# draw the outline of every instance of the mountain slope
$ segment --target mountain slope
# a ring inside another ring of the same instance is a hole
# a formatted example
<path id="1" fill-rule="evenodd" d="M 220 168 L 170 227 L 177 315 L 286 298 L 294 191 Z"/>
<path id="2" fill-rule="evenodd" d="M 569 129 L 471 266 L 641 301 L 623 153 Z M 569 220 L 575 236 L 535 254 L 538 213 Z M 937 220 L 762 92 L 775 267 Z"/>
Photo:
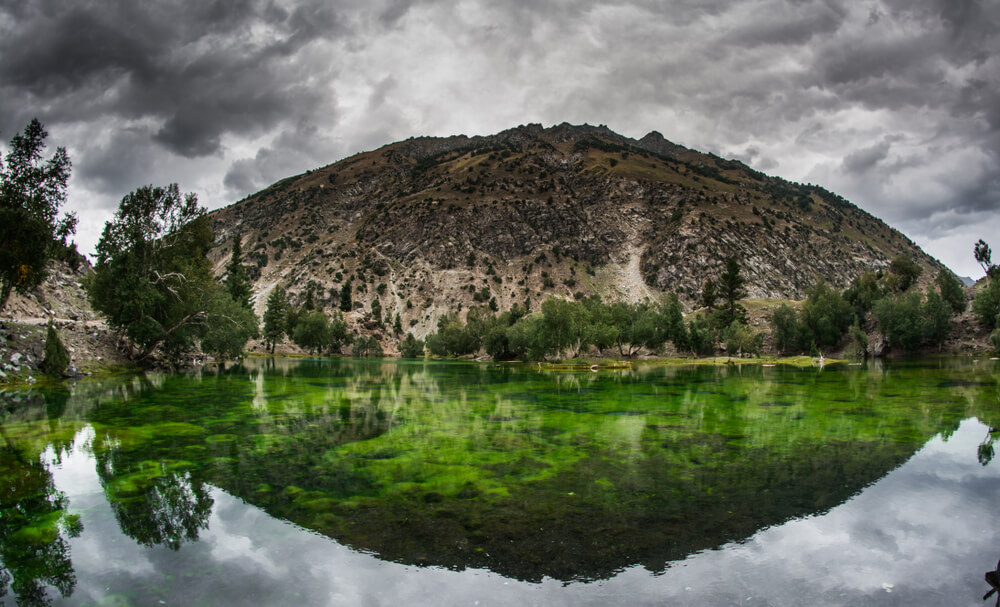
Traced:
<path id="1" fill-rule="evenodd" d="M 883 268 L 897 255 L 911 255 L 930 278 L 941 266 L 902 234 L 840 197 L 816 186 L 803 186 L 759 173 L 738 162 L 703 154 L 669 142 L 655 131 L 636 141 L 602 127 L 562 125 L 546 128 L 531 124 L 486 137 L 417 138 L 385 146 L 282 181 L 235 204 L 211 213 L 217 241 L 211 255 L 220 272 L 228 258 L 234 235 L 239 234 L 252 269 L 258 312 L 274 284 L 283 283 L 299 301 L 311 282 L 319 301 L 335 306 L 337 290 L 350 279 L 356 304 L 367 310 L 377 296 L 388 318 L 400 313 L 404 329 L 411 327 L 418 336 L 429 331 L 440 314 L 493 300 L 500 310 L 528 300 L 536 308 L 547 295 L 570 297 L 596 293 L 607 299 L 639 300 L 673 290 L 690 304 L 698 298 L 704 279 L 718 277 L 724 257 L 734 255 L 740 260 L 750 297 L 800 298 L 818 275 L 840 288 L 861 272 Z"/>

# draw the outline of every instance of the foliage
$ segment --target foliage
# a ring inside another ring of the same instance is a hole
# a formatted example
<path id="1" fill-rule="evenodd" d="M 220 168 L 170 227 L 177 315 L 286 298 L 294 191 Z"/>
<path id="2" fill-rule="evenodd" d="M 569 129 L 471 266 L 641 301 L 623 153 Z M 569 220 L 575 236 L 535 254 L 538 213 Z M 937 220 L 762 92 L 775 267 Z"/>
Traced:
<path id="1" fill-rule="evenodd" d="M 722 339 L 726 347 L 726 351 L 730 356 L 735 355 L 740 356 L 744 354 L 759 355 L 763 345 L 763 334 L 753 331 L 738 320 L 733 320 L 729 326 L 722 332 Z"/>
<path id="2" fill-rule="evenodd" d="M 803 304 L 801 313 L 800 336 L 800 344 L 814 344 L 818 347 L 834 347 L 839 344 L 852 320 L 854 315 L 851 307 L 840 293 L 830 288 L 821 278 L 816 284 L 807 291 L 807 298 Z"/>
<path id="3" fill-rule="evenodd" d="M 54 326 L 50 324 L 47 329 L 47 334 L 44 349 L 44 358 L 40 364 L 40 367 L 44 373 L 51 376 L 60 377 L 64 375 L 70 361 L 68 352 L 61 340 Z"/>
<path id="4" fill-rule="evenodd" d="M 330 342 L 329 325 L 326 315 L 321 310 L 303 311 L 299 317 L 293 332 L 292 338 L 295 343 L 304 349 L 313 351 L 318 355 L 321 351 Z"/>
<path id="5" fill-rule="evenodd" d="M 901 292 L 906 292 L 916 281 L 922 273 L 922 269 L 909 255 L 900 255 L 891 260 L 890 267 L 891 276 L 887 278 L 890 286 Z"/>
<path id="6" fill-rule="evenodd" d="M 277 285 L 268 296 L 267 305 L 263 317 L 264 328 L 263 333 L 265 344 L 273 356 L 275 346 L 283 337 L 286 333 L 288 307 L 285 290 L 281 285 Z"/>
<path id="7" fill-rule="evenodd" d="M 859 323 L 855 322 L 849 329 L 850 349 L 851 356 L 857 359 L 862 359 L 867 356 L 868 344 L 868 339 L 867 335 L 861 328 Z"/>
<path id="8" fill-rule="evenodd" d="M 885 298 L 876 305 L 875 312 L 880 328 L 885 334 L 891 345 L 900 347 L 908 353 L 916 351 L 922 344 L 939 345 L 948 337 L 951 329 L 951 310 L 936 291 L 930 290 L 922 303 L 919 292 L 911 292 Z"/>
<path id="9" fill-rule="evenodd" d="M 201 347 L 204 352 L 213 355 L 217 360 L 234 359 L 241 356 L 247 340 L 259 337 L 258 319 L 250 308 L 234 300 L 227 291 L 212 283 L 209 288 L 210 293 L 206 308 L 206 320 L 201 340 Z"/>
<path id="10" fill-rule="evenodd" d="M 456 313 L 448 313 L 439 318 L 437 323 L 438 331 L 427 336 L 426 344 L 432 355 L 439 356 L 460 356 L 474 353 L 480 346 L 476 335 L 461 321 Z"/>
<path id="11" fill-rule="evenodd" d="M 193 193 L 181 196 L 176 183 L 165 187 L 144 186 L 124 196 L 113 219 L 107 223 L 97 246 L 97 261 L 93 278 L 89 284 L 88 295 L 94 308 L 106 315 L 109 325 L 121 331 L 138 349 L 137 358 L 143 360 L 159 347 L 173 361 L 191 348 L 204 331 L 208 308 L 218 286 L 211 273 L 211 267 L 205 255 L 213 240 L 210 224 Z"/>
<path id="12" fill-rule="evenodd" d="M 715 282 L 710 278 L 704 280 L 700 302 L 701 307 L 710 309 L 714 309 L 716 300 L 718 299 Z"/>
<path id="13" fill-rule="evenodd" d="M 742 276 L 740 266 L 734 256 L 726 257 L 724 271 L 720 277 L 719 292 L 723 300 L 721 311 L 719 327 L 727 327 L 733 322 L 739 322 L 744 324 L 748 322 L 746 309 L 737 302 L 746 296 L 746 292 L 744 288 L 745 280 Z"/>
<path id="14" fill-rule="evenodd" d="M 53 156 L 42 164 L 42 159 L 47 133 L 37 119 L 33 119 L 22 132 L 12 138 L 5 158 L 6 164 L 0 161 L 0 309 L 2 309 L 13 291 L 26 292 L 42 282 L 48 261 L 60 246 L 65 248 L 65 240 L 75 230 L 76 217 L 71 213 L 58 220 L 59 209 L 65 201 L 71 163 L 64 148 L 57 148 Z"/>
<path id="15" fill-rule="evenodd" d="M 996 265 L 992 264 L 991 257 L 991 250 L 988 244 L 980 238 L 974 246 L 974 256 L 976 260 L 981 266 L 986 274 L 991 280 L 998 276 L 998 269 Z"/>
<path id="16" fill-rule="evenodd" d="M 234 237 L 230 261 L 227 266 L 226 289 L 233 300 L 248 309 L 251 307 L 251 298 L 252 290 L 247 275 L 246 268 L 243 266 L 242 259 L 241 236 L 238 232 Z"/>
<path id="17" fill-rule="evenodd" d="M 349 280 L 342 285 L 339 295 L 339 309 L 343 312 L 350 312 L 353 307 L 351 292 L 351 281 Z"/>
<path id="18" fill-rule="evenodd" d="M 383 326 L 382 310 L 382 306 L 380 301 L 377 297 L 372 300 L 370 308 L 371 311 L 371 315 L 375 322 L 379 327 Z"/>
<path id="19" fill-rule="evenodd" d="M 407 333 L 406 337 L 401 341 L 399 346 L 401 357 L 406 358 L 424 358 L 424 341 L 414 337 L 412 333 Z"/>
<path id="20" fill-rule="evenodd" d="M 996 279 L 990 278 L 986 281 L 986 285 L 978 290 L 973 298 L 972 307 L 974 313 L 982 326 L 988 330 L 992 331 L 997 325 L 996 321 L 998 313 L 1000 313 L 1000 278 Z"/>
<path id="21" fill-rule="evenodd" d="M 770 321 L 774 338 L 775 346 L 780 353 L 787 353 L 792 351 L 800 346 L 801 341 L 799 321 L 796 312 L 789 306 L 783 303 L 772 313 Z"/>
<path id="22" fill-rule="evenodd" d="M 953 314 L 962 314 L 966 309 L 968 304 L 963 286 L 956 276 L 946 269 L 941 269 L 935 279 L 941 298 L 948 304 Z"/>
<path id="23" fill-rule="evenodd" d="M 709 322 L 705 317 L 698 316 L 690 319 L 688 323 L 687 333 L 688 335 L 688 344 L 692 353 L 696 355 L 703 356 L 711 355 L 715 352 L 717 339 L 716 332 Z"/>
<path id="24" fill-rule="evenodd" d="M 335 310 L 329 321 L 328 330 L 329 346 L 332 353 L 340 353 L 343 347 L 352 343 L 354 339 L 353 335 L 349 330 L 343 314 L 340 310 Z"/>
<path id="25" fill-rule="evenodd" d="M 380 342 L 372 335 L 367 338 L 359 338 L 355 340 L 352 350 L 352 356 L 356 358 L 379 358 L 383 357 L 383 351 Z"/>
<path id="26" fill-rule="evenodd" d="M 843 298 L 852 306 L 855 316 L 863 319 L 872 309 L 875 303 L 885 295 L 879 282 L 878 277 L 874 272 L 866 272 L 854 278 L 843 294 Z"/>

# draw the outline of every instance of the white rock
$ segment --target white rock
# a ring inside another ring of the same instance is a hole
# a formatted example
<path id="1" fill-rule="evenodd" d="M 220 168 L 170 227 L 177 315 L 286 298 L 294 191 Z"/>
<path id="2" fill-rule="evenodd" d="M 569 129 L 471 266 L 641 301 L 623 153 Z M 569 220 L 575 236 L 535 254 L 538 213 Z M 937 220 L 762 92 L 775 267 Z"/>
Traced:
<path id="1" fill-rule="evenodd" d="M 10 357 L 10 362 L 15 365 L 18 365 L 22 357 L 22 353 L 18 352 L 14 352 Z"/>

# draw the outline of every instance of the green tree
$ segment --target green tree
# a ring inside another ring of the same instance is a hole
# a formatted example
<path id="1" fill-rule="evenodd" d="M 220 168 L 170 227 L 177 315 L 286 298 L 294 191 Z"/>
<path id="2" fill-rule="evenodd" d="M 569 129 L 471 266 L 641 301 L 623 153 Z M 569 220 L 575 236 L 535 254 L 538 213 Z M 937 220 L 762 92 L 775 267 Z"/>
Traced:
<path id="1" fill-rule="evenodd" d="M 367 338 L 362 337 L 354 340 L 354 345 L 352 351 L 352 355 L 356 358 L 382 358 L 383 352 L 380 342 L 372 335 Z"/>
<path id="2" fill-rule="evenodd" d="M 789 305 L 782 303 L 771 315 L 771 325 L 775 343 L 775 347 L 782 353 L 787 353 L 792 351 L 800 346 L 800 329 L 798 317 L 795 311 Z"/>
<path id="3" fill-rule="evenodd" d="M 210 264 L 205 255 L 213 240 L 210 224 L 194 194 L 181 195 L 176 184 L 165 187 L 144 186 L 124 196 L 111 222 L 107 222 L 97 246 L 97 260 L 87 294 L 95 309 L 106 315 L 109 325 L 124 333 L 134 346 L 133 355 L 139 360 L 145 360 L 159 348 L 171 360 L 176 360 L 194 345 L 203 332 L 207 317 L 208 305 L 219 285 L 212 276 Z"/>
<path id="4" fill-rule="evenodd" d="M 816 284 L 807 291 L 807 298 L 803 304 L 801 312 L 801 344 L 808 345 L 813 343 L 818 347 L 834 347 L 839 344 L 852 321 L 854 316 L 852 308 L 840 293 L 830 288 L 824 280 L 820 279 Z"/>
<path id="5" fill-rule="evenodd" d="M 745 280 L 742 276 L 740 267 L 735 257 L 730 256 L 725 259 L 725 268 L 720 278 L 719 291 L 724 303 L 722 310 L 721 322 L 720 327 L 727 327 L 734 321 L 744 324 L 748 322 L 746 309 L 738 301 L 747 296 L 744 288 Z"/>
<path id="6" fill-rule="evenodd" d="M 339 354 L 345 345 L 349 345 L 353 340 L 353 335 L 349 330 L 342 312 L 339 309 L 334 311 L 329 323 L 328 331 L 330 348 L 333 353 Z"/>
<path id="7" fill-rule="evenodd" d="M 953 314 L 961 314 L 967 309 L 967 301 L 964 288 L 961 283 L 952 272 L 945 269 L 941 269 L 935 279 L 941 297 L 949 306 Z"/>
<path id="8" fill-rule="evenodd" d="M 59 219 L 59 209 L 64 204 L 71 167 L 70 159 L 64 148 L 60 148 L 43 164 L 42 158 L 48 134 L 37 119 L 33 119 L 22 132 L 12 138 L 4 163 L 0 161 L 0 310 L 2 310 L 12 292 L 25 292 L 37 286 L 44 279 L 46 266 L 58 243 L 65 245 L 65 239 L 75 230 L 76 218 L 72 212 Z"/>
<path id="9" fill-rule="evenodd" d="M 990 331 L 997 327 L 996 321 L 998 313 L 1000 313 L 1000 278 L 987 278 L 985 285 L 979 287 L 973 299 L 972 306 L 973 311 L 982 326 L 986 329 Z"/>
<path id="10" fill-rule="evenodd" d="M 875 303 L 884 296 L 883 291 L 877 276 L 874 272 L 865 272 L 859 276 L 855 277 L 843 294 L 843 298 L 852 306 L 854 313 L 859 319 L 863 319 L 872 309 Z"/>
<path id="11" fill-rule="evenodd" d="M 342 285 L 339 295 L 339 309 L 344 312 L 349 312 L 352 310 L 353 306 L 351 291 L 351 281 L 349 280 Z"/>
<path id="12" fill-rule="evenodd" d="M 988 244 L 980 238 L 974 246 L 974 256 L 976 260 L 981 266 L 987 276 L 992 279 L 997 276 L 997 267 L 991 262 L 991 250 Z"/>
<path id="13" fill-rule="evenodd" d="M 70 361 L 68 352 L 61 340 L 54 326 L 49 324 L 47 330 L 47 334 L 44 349 L 44 358 L 40 365 L 41 370 L 48 375 L 56 377 L 62 377 L 65 373 Z"/>
<path id="14" fill-rule="evenodd" d="M 298 319 L 293 335 L 293 341 L 298 345 L 308 351 L 314 351 L 317 356 L 321 351 L 330 342 L 328 318 L 321 310 L 314 310 L 303 313 Z"/>
<path id="15" fill-rule="evenodd" d="M 251 306 L 251 298 L 252 290 L 247 275 L 246 269 L 243 264 L 241 238 L 240 234 L 236 233 L 234 237 L 233 242 L 230 261 L 227 265 L 226 288 L 229 294 L 235 302 L 249 309 Z"/>
<path id="16" fill-rule="evenodd" d="M 381 302 L 378 297 L 375 297 L 372 302 L 370 308 L 372 317 L 375 322 L 380 328 L 383 327 L 382 308 Z"/>
<path id="17" fill-rule="evenodd" d="M 717 339 L 715 330 L 706 318 L 701 316 L 691 316 L 688 321 L 688 341 L 690 349 L 695 355 L 702 356 L 713 354 L 715 352 Z"/>
<path id="18" fill-rule="evenodd" d="M 919 347 L 924 338 L 921 299 L 919 293 L 913 292 L 907 292 L 884 298 L 876 304 L 874 311 L 879 327 L 886 336 L 891 345 L 900 347 L 908 353 L 913 352 Z"/>
<path id="19" fill-rule="evenodd" d="M 922 305 L 922 336 L 930 345 L 939 346 L 949 337 L 952 329 L 952 308 L 937 291 L 929 289 Z"/>
<path id="20" fill-rule="evenodd" d="M 713 279 L 709 278 L 704 281 L 700 303 L 701 307 L 707 308 L 711 310 L 714 309 L 718 296 L 716 289 L 716 285 Z"/>
<path id="21" fill-rule="evenodd" d="M 235 301 L 227 291 L 212 285 L 211 294 L 207 299 L 206 320 L 201 338 L 202 351 L 212 355 L 219 361 L 239 358 L 248 340 L 259 336 L 258 319 L 250 308 Z"/>
<path id="22" fill-rule="evenodd" d="M 263 334 L 266 346 L 273 356 L 275 346 L 283 337 L 286 333 L 288 307 L 285 290 L 282 286 L 276 285 L 268 297 L 267 304 L 263 318 L 264 325 Z"/>
<path id="23" fill-rule="evenodd" d="M 749 354 L 755 356 L 759 355 L 762 347 L 763 334 L 753 331 L 738 320 L 733 320 L 731 324 L 723 331 L 722 338 L 725 344 L 728 355 L 740 357 L 744 354 Z"/>
<path id="24" fill-rule="evenodd" d="M 402 334 L 403 330 L 401 317 L 398 311 L 394 316 L 393 325 L 393 332 L 396 336 Z"/>
<path id="25" fill-rule="evenodd" d="M 895 278 L 895 288 L 901 292 L 906 292 L 916 281 L 922 273 L 922 268 L 909 256 L 904 254 L 896 257 L 890 262 L 890 272 Z"/>
<path id="26" fill-rule="evenodd" d="M 424 354 L 424 344 L 423 340 L 418 339 L 413 336 L 413 334 L 408 332 L 405 338 L 400 343 L 399 347 L 402 358 L 423 358 Z"/>

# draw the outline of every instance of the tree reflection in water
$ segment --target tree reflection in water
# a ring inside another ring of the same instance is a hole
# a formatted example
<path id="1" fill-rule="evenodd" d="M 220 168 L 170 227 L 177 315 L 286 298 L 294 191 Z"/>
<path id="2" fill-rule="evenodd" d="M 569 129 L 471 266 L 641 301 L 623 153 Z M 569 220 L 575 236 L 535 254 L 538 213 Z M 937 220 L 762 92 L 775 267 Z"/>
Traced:
<path id="1" fill-rule="evenodd" d="M 68 502 L 64 494 L 56 490 L 51 475 L 39 457 L 29 457 L 13 446 L 9 444 L 0 448 L 0 596 L 5 596 L 10 588 L 16 596 L 19 604 L 26 607 L 52 604 L 46 592 L 46 585 L 51 585 L 66 598 L 73 593 L 76 583 L 67 537 L 77 537 L 83 529 L 78 517 L 66 513 Z"/>

